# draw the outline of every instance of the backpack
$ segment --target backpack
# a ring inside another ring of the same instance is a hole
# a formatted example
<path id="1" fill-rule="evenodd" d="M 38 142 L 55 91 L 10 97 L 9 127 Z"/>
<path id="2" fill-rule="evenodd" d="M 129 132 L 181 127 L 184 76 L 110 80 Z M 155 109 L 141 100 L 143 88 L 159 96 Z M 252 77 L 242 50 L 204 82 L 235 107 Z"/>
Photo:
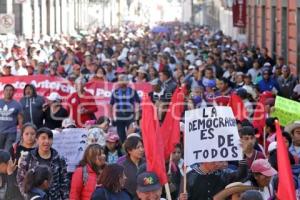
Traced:
<path id="1" fill-rule="evenodd" d="M 82 167 L 82 177 L 83 185 L 85 186 L 87 183 L 88 179 L 88 175 L 87 166 L 86 165 Z"/>

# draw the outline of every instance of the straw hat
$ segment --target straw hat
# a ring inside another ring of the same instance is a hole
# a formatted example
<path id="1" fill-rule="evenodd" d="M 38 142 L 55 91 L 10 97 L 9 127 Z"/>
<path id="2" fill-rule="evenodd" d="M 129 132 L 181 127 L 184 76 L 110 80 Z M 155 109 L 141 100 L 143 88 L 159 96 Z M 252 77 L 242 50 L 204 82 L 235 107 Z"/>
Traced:
<path id="1" fill-rule="evenodd" d="M 294 129 L 299 128 L 300 128 L 300 121 L 294 121 L 294 122 L 290 124 L 285 127 L 285 131 L 291 134 Z"/>
<path id="2" fill-rule="evenodd" d="M 258 189 L 255 187 L 242 184 L 244 183 L 239 182 L 235 182 L 226 186 L 225 189 L 220 192 L 214 196 L 214 200 L 224 200 L 234 194 L 239 193 L 240 193 L 244 192 L 248 190 L 253 190 Z"/>

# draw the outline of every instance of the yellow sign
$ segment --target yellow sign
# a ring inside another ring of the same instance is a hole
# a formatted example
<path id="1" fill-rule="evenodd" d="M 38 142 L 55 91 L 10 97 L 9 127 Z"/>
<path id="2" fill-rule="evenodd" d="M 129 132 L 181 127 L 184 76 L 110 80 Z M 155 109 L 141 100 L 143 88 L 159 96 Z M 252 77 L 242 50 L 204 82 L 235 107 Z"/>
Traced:
<path id="1" fill-rule="evenodd" d="M 276 97 L 275 106 L 275 110 L 272 114 L 272 117 L 277 117 L 279 120 L 281 125 L 285 126 L 297 120 L 300 120 L 300 103 L 297 102 L 289 99 L 278 96 Z"/>

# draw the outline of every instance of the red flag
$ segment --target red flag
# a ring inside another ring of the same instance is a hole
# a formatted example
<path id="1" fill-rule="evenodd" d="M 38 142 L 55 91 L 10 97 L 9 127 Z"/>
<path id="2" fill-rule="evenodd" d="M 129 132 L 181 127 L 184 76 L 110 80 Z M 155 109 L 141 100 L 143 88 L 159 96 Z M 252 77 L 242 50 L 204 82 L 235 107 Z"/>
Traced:
<path id="1" fill-rule="evenodd" d="M 168 158 L 174 150 L 176 144 L 180 143 L 180 119 L 184 110 L 184 102 L 186 87 L 182 87 L 184 88 L 176 88 L 175 92 L 173 93 L 169 107 L 166 115 L 161 127 L 160 126 L 159 133 L 161 134 L 164 145 L 164 153 L 165 159 L 169 159 Z"/>
<path id="2" fill-rule="evenodd" d="M 258 131 L 258 136 L 261 141 L 259 142 L 262 143 L 263 137 L 263 130 L 265 126 L 266 116 L 266 107 L 265 109 L 266 101 L 267 99 L 274 98 L 272 93 L 270 92 L 263 92 L 259 97 L 259 99 L 255 108 L 253 118 L 253 125 Z"/>
<path id="3" fill-rule="evenodd" d="M 262 95 L 260 96 L 254 111 L 253 118 L 253 125 L 258 131 L 259 138 L 262 139 L 263 131 L 265 125 L 266 117 L 265 104 L 264 106 L 265 101 L 265 97 Z"/>
<path id="4" fill-rule="evenodd" d="M 147 171 L 154 171 L 160 180 L 160 182 L 163 186 L 167 181 L 167 177 L 166 172 L 164 155 L 163 148 L 163 143 L 160 135 L 158 131 L 159 123 L 157 117 L 157 113 L 155 107 L 146 93 L 143 98 L 142 109 L 142 119 L 141 126 L 145 151 L 146 157 L 147 167 Z"/>
<path id="5" fill-rule="evenodd" d="M 228 106 L 232 107 L 233 113 L 236 118 L 237 119 L 241 121 L 245 119 L 247 119 L 247 111 L 245 107 L 242 99 L 237 94 L 233 93 L 230 98 Z"/>
<path id="6" fill-rule="evenodd" d="M 278 180 L 279 178 L 277 197 L 281 200 L 296 200 L 296 196 L 294 183 L 292 173 L 290 162 L 288 155 L 288 151 L 285 142 L 284 142 L 280 126 L 278 121 L 276 119 L 276 128 L 277 146 L 277 150 L 278 170 Z"/>

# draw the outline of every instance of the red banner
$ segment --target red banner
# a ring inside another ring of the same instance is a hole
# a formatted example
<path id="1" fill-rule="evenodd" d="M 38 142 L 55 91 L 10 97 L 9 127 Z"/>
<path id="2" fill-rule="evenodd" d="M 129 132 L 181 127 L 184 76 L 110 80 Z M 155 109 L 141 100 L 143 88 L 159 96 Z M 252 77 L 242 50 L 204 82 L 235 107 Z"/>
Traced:
<path id="1" fill-rule="evenodd" d="M 38 94 L 44 97 L 48 96 L 52 92 L 58 92 L 62 96 L 63 100 L 67 99 L 75 90 L 75 89 L 72 83 L 65 79 L 57 77 L 51 77 L 43 75 L 38 75 L 34 76 L 22 76 L 0 77 L 0 97 L 3 98 L 3 88 L 7 83 L 11 84 L 15 87 L 16 91 L 13 99 L 20 100 L 23 96 L 23 90 L 26 84 L 33 84 L 36 88 Z M 91 93 L 95 99 L 98 107 L 98 111 L 96 114 L 97 117 L 103 115 L 109 116 L 109 103 L 111 95 L 113 90 L 118 87 L 117 83 L 97 81 L 98 82 L 91 82 L 87 83 L 85 89 Z M 137 91 L 140 97 L 142 97 L 144 92 L 148 93 L 153 89 L 149 83 L 129 83 L 129 86 Z"/>
<path id="2" fill-rule="evenodd" d="M 233 26 L 236 27 L 242 28 L 246 28 L 246 14 L 247 4 L 246 0 L 234 0 L 233 3 L 232 9 L 233 13 Z"/>

